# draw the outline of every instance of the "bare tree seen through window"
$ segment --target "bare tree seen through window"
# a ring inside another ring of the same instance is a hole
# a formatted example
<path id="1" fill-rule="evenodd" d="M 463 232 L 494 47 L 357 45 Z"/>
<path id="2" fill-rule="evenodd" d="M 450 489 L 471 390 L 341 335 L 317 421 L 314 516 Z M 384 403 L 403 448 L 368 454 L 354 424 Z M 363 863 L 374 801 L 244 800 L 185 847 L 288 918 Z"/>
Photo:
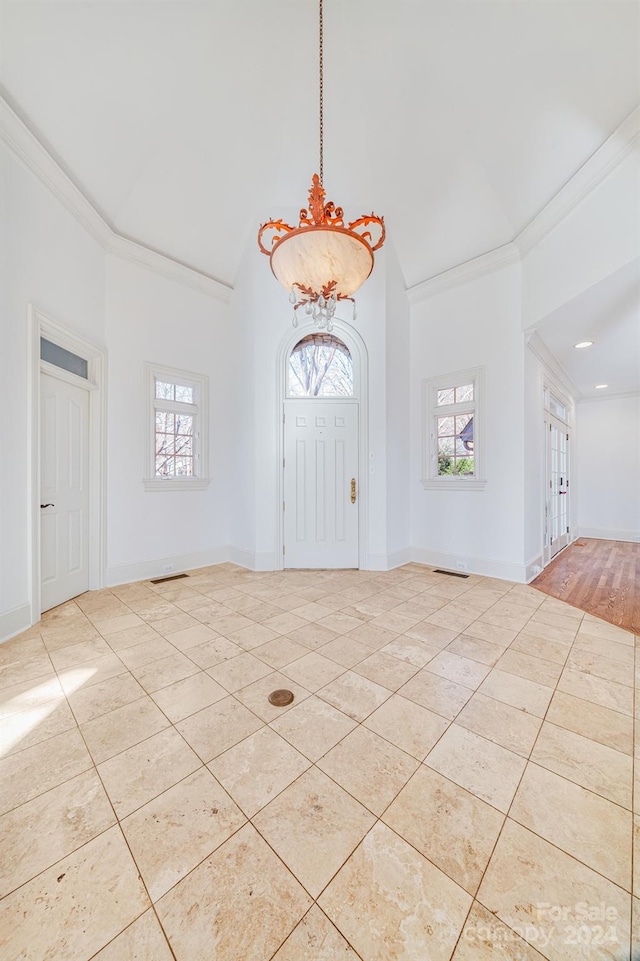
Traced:
<path id="1" fill-rule="evenodd" d="M 296 344 L 290 356 L 289 367 L 289 396 L 305 397 L 353 396 L 353 364 L 349 350 L 343 342 L 329 334 L 316 333 L 308 335 Z"/>
<path id="2" fill-rule="evenodd" d="M 179 477 L 194 476 L 194 449 L 193 445 L 194 423 L 193 415 L 175 409 L 180 404 L 194 404 L 194 387 L 168 382 L 156 379 L 155 386 L 156 407 L 155 420 L 155 476 L 160 477 Z M 172 402 L 174 409 L 165 410 L 160 409 L 162 400 Z"/>

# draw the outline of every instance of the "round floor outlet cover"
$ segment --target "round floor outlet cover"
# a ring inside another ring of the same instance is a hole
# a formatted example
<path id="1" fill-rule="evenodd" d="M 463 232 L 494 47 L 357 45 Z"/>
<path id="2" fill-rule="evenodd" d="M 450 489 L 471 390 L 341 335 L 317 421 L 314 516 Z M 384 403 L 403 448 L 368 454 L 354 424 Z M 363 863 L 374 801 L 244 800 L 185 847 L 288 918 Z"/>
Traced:
<path id="1" fill-rule="evenodd" d="M 284 689 L 279 689 L 272 692 L 268 697 L 269 702 L 273 705 L 279 707 L 286 706 L 292 703 L 294 699 L 294 695 L 291 691 Z"/>

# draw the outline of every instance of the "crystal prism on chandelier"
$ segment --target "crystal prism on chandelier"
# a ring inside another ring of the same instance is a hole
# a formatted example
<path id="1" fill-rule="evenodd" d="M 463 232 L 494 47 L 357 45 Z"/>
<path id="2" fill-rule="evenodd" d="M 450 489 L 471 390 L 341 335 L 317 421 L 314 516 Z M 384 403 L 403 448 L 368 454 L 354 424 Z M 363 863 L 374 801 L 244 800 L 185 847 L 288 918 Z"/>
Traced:
<path id="1" fill-rule="evenodd" d="M 326 193 L 323 184 L 324 113 L 323 100 L 323 0 L 319 0 L 319 35 L 320 173 L 313 175 L 309 196 L 308 208 L 301 208 L 298 226 L 294 227 L 280 219 L 268 221 L 260 226 L 258 233 L 258 245 L 261 252 L 270 257 L 271 268 L 276 278 L 290 293 L 290 301 L 293 306 L 293 326 L 298 326 L 298 313 L 300 309 L 321 329 L 331 330 L 338 302 L 346 299 L 353 303 L 353 318 L 356 314 L 353 295 L 369 276 L 374 266 L 374 252 L 383 245 L 385 237 L 384 219 L 373 214 L 364 215 L 345 225 L 343 210 L 331 201 L 325 202 Z"/>

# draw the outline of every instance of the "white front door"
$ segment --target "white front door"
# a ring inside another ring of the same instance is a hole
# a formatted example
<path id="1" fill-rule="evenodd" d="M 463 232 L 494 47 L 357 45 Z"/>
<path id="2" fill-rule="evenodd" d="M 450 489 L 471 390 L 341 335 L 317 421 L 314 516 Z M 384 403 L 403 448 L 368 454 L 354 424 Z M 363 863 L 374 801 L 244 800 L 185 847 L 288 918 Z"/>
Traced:
<path id="1" fill-rule="evenodd" d="M 89 510 L 89 394 L 88 389 L 41 372 L 41 450 L 40 475 L 41 610 L 45 611 L 87 590 L 89 585 L 89 553 L 88 532 Z"/>
<path id="2" fill-rule="evenodd" d="M 310 399 L 284 402 L 284 568 L 357 568 L 359 559 L 358 540 L 358 403 Z"/>
<path id="3" fill-rule="evenodd" d="M 547 442 L 546 459 L 547 468 L 546 475 L 546 486 L 547 496 L 545 508 L 546 526 L 545 561 L 551 560 L 562 548 L 568 545 L 570 539 L 568 502 L 569 496 L 569 434 L 566 425 L 549 414 L 545 425 Z"/>

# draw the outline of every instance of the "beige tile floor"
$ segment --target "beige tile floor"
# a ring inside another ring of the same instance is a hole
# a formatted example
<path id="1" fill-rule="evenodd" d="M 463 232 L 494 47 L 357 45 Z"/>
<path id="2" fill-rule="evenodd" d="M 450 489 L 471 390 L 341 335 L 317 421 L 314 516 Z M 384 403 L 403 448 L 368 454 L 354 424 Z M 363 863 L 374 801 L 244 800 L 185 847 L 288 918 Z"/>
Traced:
<path id="1" fill-rule="evenodd" d="M 251 573 L 226 564 L 161 584 L 145 582 L 84 595 L 47 613 L 37 627 L 0 646 L 0 957 L 6 961 L 501 961 L 629 959 L 632 927 L 640 935 L 640 762 L 640 736 L 633 722 L 640 703 L 640 664 L 632 635 L 525 586 L 474 576 L 456 580 L 413 563 L 393 572 L 315 572 Z M 266 696 L 280 686 L 295 692 L 289 708 L 272 708 Z"/>

